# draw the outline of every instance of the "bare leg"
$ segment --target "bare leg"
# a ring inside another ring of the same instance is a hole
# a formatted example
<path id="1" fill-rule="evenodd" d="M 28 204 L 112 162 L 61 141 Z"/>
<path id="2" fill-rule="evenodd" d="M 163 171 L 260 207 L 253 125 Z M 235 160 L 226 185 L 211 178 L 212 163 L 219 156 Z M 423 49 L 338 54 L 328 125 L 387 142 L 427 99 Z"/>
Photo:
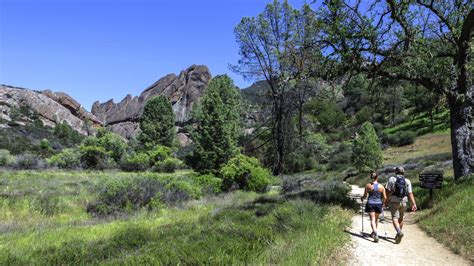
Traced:
<path id="1" fill-rule="evenodd" d="M 400 223 L 399 224 L 399 219 L 395 218 L 393 218 L 392 221 L 394 227 L 397 232 L 401 230 Z"/>
<path id="2" fill-rule="evenodd" d="M 399 227 L 401 231 L 403 227 L 403 218 L 399 218 L 398 221 Z"/>
<path id="3" fill-rule="evenodd" d="M 372 232 L 376 232 L 377 230 L 377 223 L 376 218 L 377 220 L 375 212 L 371 212 L 369 213 L 370 217 L 371 224 L 372 230 Z"/>

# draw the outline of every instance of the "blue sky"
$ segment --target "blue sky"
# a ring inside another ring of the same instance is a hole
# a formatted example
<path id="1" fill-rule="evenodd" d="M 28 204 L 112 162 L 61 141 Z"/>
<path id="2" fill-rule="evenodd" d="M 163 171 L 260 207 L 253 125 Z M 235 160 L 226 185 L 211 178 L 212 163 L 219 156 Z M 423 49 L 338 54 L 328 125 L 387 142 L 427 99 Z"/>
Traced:
<path id="1" fill-rule="evenodd" d="M 228 73 L 239 87 L 247 87 L 250 83 L 228 69 L 228 64 L 238 62 L 238 48 L 236 44 L 233 30 L 243 16 L 254 16 L 261 12 L 266 4 L 272 0 L 181 0 L 39 0 L 0 0 L 0 83 L 39 90 L 48 89 L 55 91 L 63 91 L 71 95 L 89 110 L 95 99 L 103 102 L 112 98 L 117 102 L 129 93 L 135 96 L 161 77 L 169 73 L 177 73 L 193 64 L 206 64 L 214 75 Z M 294 0 L 289 2 L 299 9 L 305 0 Z"/>

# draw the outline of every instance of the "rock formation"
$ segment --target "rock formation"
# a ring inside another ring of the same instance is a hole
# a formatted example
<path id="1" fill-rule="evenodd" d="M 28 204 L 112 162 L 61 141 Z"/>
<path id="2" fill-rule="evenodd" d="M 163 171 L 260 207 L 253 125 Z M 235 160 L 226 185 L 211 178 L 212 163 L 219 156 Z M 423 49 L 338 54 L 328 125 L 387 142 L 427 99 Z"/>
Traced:
<path id="1" fill-rule="evenodd" d="M 9 127 L 8 123 L 14 123 L 19 121 L 14 121 L 15 112 L 21 108 L 25 108 L 37 114 L 44 125 L 53 127 L 58 123 L 66 122 L 75 130 L 83 134 L 87 134 L 85 121 L 88 120 L 93 125 L 98 126 L 102 124 L 99 119 L 92 114 L 86 111 L 80 104 L 67 94 L 62 92 L 54 93 L 48 90 L 44 91 L 37 91 L 21 88 L 4 85 L 0 85 L 0 128 Z M 19 122 L 20 124 L 25 122 Z"/>
<path id="2" fill-rule="evenodd" d="M 175 74 L 169 74 L 160 79 L 142 92 L 140 96 L 133 97 L 128 94 L 120 103 L 114 103 L 113 99 L 103 103 L 95 102 L 92 107 L 92 113 L 102 121 L 110 129 L 114 132 L 126 138 L 129 138 L 136 135 L 139 131 L 138 123 L 144 107 L 147 101 L 154 96 L 163 95 L 170 99 L 176 117 L 179 139 L 182 145 L 188 142 L 185 135 L 179 133 L 179 128 L 184 125 L 189 121 L 193 103 L 202 96 L 207 85 L 211 78 L 211 75 L 208 68 L 202 65 L 193 65 L 176 76 Z"/>

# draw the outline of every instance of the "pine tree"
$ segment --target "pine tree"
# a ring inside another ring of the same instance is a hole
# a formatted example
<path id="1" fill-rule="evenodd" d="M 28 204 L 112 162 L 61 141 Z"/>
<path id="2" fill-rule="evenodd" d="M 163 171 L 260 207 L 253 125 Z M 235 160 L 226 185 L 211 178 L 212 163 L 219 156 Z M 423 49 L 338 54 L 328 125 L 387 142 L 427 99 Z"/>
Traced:
<path id="1" fill-rule="evenodd" d="M 164 96 L 157 96 L 149 100 L 146 104 L 142 115 L 140 119 L 140 126 L 141 132 L 139 136 L 139 141 L 147 148 L 151 148 L 157 145 L 161 145 L 169 147 L 173 146 L 176 134 L 175 127 L 175 118 L 170 101 Z"/>
<path id="2" fill-rule="evenodd" d="M 359 132 L 359 135 L 354 141 L 352 158 L 352 162 L 357 169 L 361 171 L 372 170 L 377 168 L 381 166 L 383 158 L 383 155 L 380 143 L 377 136 L 372 124 L 369 122 L 365 122 L 362 126 Z"/>
<path id="3" fill-rule="evenodd" d="M 226 163 L 229 159 L 238 153 L 237 143 L 237 139 L 240 133 L 240 95 L 233 82 L 227 75 L 214 77 L 209 84 L 206 92 L 201 101 L 195 109 L 193 113 L 193 119 L 196 123 L 196 127 L 193 131 L 192 136 L 196 148 L 188 159 L 189 164 L 197 171 L 205 173 L 208 172 L 216 173 L 222 164 Z"/>

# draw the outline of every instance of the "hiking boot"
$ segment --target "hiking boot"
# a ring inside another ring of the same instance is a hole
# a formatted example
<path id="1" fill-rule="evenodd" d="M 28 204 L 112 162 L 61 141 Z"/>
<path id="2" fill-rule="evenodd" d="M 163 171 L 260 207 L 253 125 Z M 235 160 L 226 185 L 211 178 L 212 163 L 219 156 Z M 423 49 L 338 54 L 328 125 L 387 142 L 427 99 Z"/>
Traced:
<path id="1" fill-rule="evenodd" d="M 379 242 L 379 236 L 377 235 L 374 236 L 374 241 L 375 243 Z"/>
<path id="2" fill-rule="evenodd" d="M 403 232 L 400 231 L 395 237 L 395 243 L 398 244 L 401 242 L 403 236 L 404 236 Z"/>

